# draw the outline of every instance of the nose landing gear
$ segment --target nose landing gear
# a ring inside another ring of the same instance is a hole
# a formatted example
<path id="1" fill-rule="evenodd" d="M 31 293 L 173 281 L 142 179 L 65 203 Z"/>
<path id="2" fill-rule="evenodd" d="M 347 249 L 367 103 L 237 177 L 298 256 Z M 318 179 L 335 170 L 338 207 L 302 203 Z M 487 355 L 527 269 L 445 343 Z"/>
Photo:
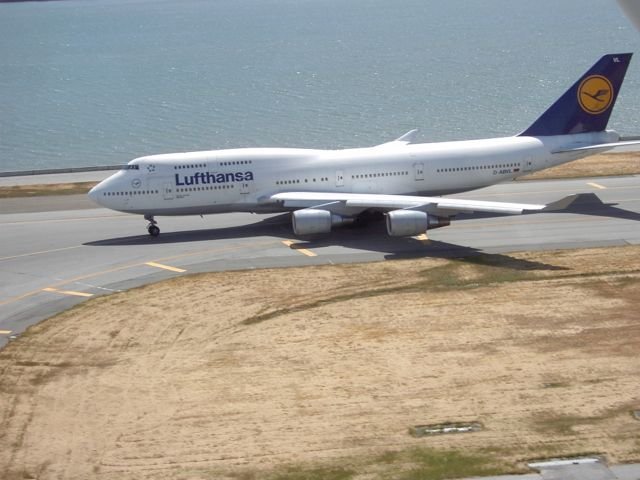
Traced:
<path id="1" fill-rule="evenodd" d="M 149 223 L 147 227 L 147 230 L 150 236 L 155 237 L 156 237 L 160 234 L 160 230 L 158 226 L 157 227 L 157 223 L 152 215 L 145 215 L 144 217 Z"/>

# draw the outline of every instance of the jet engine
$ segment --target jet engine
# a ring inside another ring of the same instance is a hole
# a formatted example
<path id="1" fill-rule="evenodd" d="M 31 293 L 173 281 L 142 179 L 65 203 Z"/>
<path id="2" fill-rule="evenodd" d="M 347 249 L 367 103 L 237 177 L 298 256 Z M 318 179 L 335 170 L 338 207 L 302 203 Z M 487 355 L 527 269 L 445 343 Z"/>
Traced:
<path id="1" fill-rule="evenodd" d="M 292 220 L 293 230 L 296 235 L 306 235 L 330 232 L 333 226 L 348 224 L 353 222 L 353 218 L 344 217 L 334 214 L 326 210 L 306 208 L 308 209 L 297 210 L 292 213 Z"/>
<path id="2" fill-rule="evenodd" d="M 449 218 L 433 216 L 429 215 L 425 212 L 414 210 L 395 210 L 387 213 L 386 220 L 387 231 L 390 236 L 413 236 L 425 233 L 427 230 L 447 226 L 450 224 Z"/>

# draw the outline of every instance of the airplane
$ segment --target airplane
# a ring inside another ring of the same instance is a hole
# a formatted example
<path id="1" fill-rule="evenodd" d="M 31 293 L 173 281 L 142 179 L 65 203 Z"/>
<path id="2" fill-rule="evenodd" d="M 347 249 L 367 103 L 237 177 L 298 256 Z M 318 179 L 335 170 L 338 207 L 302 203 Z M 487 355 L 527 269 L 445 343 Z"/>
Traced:
<path id="1" fill-rule="evenodd" d="M 284 148 L 245 148 L 152 155 L 133 159 L 119 171 L 92 188 L 88 194 L 97 204 L 118 211 L 143 215 L 148 222 L 147 232 L 155 238 L 160 232 L 155 216 L 200 215 L 230 212 L 274 213 L 290 211 L 295 235 L 326 234 L 334 227 L 360 221 L 373 214 L 385 214 L 388 235 L 393 236 L 418 236 L 431 229 L 447 226 L 456 214 L 479 212 L 506 214 L 554 211 L 567 208 L 579 195 L 572 195 L 545 205 L 466 200 L 449 198 L 444 195 L 478 189 L 623 145 L 636 144 L 640 141 L 621 141 L 619 135 L 606 127 L 633 54 L 607 54 L 598 61 L 525 131 L 515 136 L 500 138 L 432 143 L 413 143 L 417 130 L 412 130 L 393 141 L 372 147 L 331 150 Z"/>

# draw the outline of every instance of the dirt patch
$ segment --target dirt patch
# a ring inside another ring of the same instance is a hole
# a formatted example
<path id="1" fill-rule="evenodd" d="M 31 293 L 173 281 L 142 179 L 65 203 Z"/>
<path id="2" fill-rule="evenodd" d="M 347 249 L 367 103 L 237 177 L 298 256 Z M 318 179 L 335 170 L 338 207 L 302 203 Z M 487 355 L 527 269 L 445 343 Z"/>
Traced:
<path id="1" fill-rule="evenodd" d="M 640 246 L 506 255 L 482 255 L 464 260 L 425 259 L 368 264 L 217 273 L 189 276 L 90 301 L 34 327 L 0 352 L 0 477 L 5 478 L 103 478 L 107 479 L 258 478 L 413 478 L 397 472 L 416 472 L 418 458 L 432 458 L 435 452 L 465 451 L 489 473 L 495 463 L 515 471 L 526 458 L 600 451 L 612 461 L 640 460 L 638 423 L 629 412 L 640 407 L 638 344 L 640 340 Z M 480 432 L 413 438 L 407 431 L 412 425 L 479 421 L 485 428 Z M 294 476 L 305 465 L 317 476 Z"/>
<path id="2" fill-rule="evenodd" d="M 4 187 L 0 187 L 0 199 L 5 198 L 42 196 L 57 195 L 73 195 L 86 193 L 99 182 L 79 182 L 77 183 L 47 184 L 20 185 Z"/>
<path id="3" fill-rule="evenodd" d="M 613 153 L 596 155 L 592 156 L 538 172 L 520 178 L 517 180 L 534 180 L 607 176 L 633 175 L 640 174 L 640 152 L 626 152 L 622 153 Z"/>

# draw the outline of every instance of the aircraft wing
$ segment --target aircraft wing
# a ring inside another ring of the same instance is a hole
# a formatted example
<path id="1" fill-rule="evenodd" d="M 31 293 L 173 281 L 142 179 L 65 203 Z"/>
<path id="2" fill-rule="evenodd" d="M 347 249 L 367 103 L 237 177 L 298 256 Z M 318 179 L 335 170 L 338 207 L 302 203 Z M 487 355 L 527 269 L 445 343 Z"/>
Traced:
<path id="1" fill-rule="evenodd" d="M 347 213 L 356 214 L 369 209 L 388 211 L 403 209 L 423 211 L 432 215 L 443 216 L 451 216 L 461 213 L 467 213 L 480 212 L 506 214 L 521 214 L 526 212 L 563 210 L 580 196 L 572 195 L 548 204 L 528 204 L 471 200 L 441 197 L 431 197 L 396 195 L 368 194 L 330 192 L 284 192 L 272 195 L 262 200 L 263 203 L 278 203 L 286 208 L 295 209 L 313 208 L 327 210 L 337 213 Z"/>

